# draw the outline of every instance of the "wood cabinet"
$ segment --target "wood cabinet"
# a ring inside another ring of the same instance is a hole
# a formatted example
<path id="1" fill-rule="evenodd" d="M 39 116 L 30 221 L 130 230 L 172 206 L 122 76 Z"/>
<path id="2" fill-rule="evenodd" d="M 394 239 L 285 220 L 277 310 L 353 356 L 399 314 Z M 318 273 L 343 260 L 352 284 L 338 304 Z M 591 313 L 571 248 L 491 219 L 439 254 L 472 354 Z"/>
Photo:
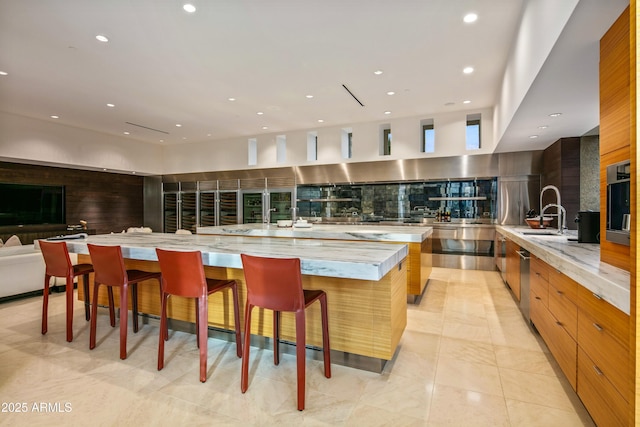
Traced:
<path id="1" fill-rule="evenodd" d="M 519 245 L 509 239 L 506 239 L 506 282 L 519 302 L 521 298 L 520 291 L 520 257 L 518 253 L 520 249 Z"/>
<path id="2" fill-rule="evenodd" d="M 559 271 L 532 254 L 530 268 L 531 321 L 535 326 L 570 383 L 598 425 L 627 425 L 629 407 L 627 393 L 630 387 L 629 366 L 629 316 L 619 310 Z"/>
<path id="3" fill-rule="evenodd" d="M 560 273 L 533 255 L 530 270 L 530 278 L 531 320 L 547 345 L 552 354 L 575 391 L 577 386 L 577 320 L 576 293 L 570 291 L 571 283 L 559 278 Z"/>
<path id="4" fill-rule="evenodd" d="M 607 166 L 622 161 L 629 160 L 631 156 L 632 117 L 630 112 L 635 111 L 635 105 L 631 101 L 630 80 L 631 70 L 630 27 L 630 11 L 628 7 L 600 40 L 600 85 L 600 136 L 599 140 L 600 156 L 600 209 L 601 213 L 600 226 L 601 236 L 600 247 L 601 261 L 629 271 L 631 259 L 629 246 L 611 242 L 606 239 L 607 198 L 606 175 Z M 633 217 L 636 213 L 631 211 Z"/>

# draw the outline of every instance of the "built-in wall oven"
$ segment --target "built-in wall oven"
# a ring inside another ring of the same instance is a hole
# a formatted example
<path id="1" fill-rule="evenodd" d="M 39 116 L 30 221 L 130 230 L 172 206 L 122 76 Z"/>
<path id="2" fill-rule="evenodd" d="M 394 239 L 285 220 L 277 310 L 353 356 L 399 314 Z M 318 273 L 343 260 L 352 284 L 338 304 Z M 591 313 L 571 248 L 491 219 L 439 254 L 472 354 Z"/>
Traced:
<path id="1" fill-rule="evenodd" d="M 630 162 L 628 161 L 621 162 L 607 166 L 607 196 L 606 229 L 606 240 L 619 244 L 630 245 Z"/>

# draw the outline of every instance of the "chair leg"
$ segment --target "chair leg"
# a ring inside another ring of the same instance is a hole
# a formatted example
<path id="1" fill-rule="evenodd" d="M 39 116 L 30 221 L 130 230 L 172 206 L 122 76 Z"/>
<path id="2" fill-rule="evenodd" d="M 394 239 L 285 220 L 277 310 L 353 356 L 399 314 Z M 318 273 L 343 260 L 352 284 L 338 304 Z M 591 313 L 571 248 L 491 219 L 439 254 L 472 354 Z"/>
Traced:
<path id="1" fill-rule="evenodd" d="M 68 275 L 66 278 L 66 328 L 66 338 L 67 342 L 72 342 L 73 338 L 73 328 L 72 330 L 73 317 L 74 284 L 72 275 Z"/>
<path id="2" fill-rule="evenodd" d="M 196 327 L 196 337 L 197 347 L 200 348 L 200 325 L 199 327 L 200 320 L 198 313 L 199 314 L 200 310 L 199 306 L 200 306 L 199 302 L 199 298 L 195 299 Z"/>
<path id="3" fill-rule="evenodd" d="M 250 349 L 251 323 L 251 312 L 253 308 L 247 301 L 245 308 L 245 312 L 244 341 L 242 358 L 241 367 L 241 388 L 242 394 L 246 392 L 248 388 L 248 370 Z"/>
<path id="4" fill-rule="evenodd" d="M 204 383 L 206 381 L 207 369 L 207 351 L 208 329 L 208 310 L 207 297 L 205 296 L 199 303 L 199 308 L 196 317 L 199 318 L 199 331 L 198 336 L 200 363 L 200 381 Z"/>
<path id="5" fill-rule="evenodd" d="M 135 334 L 139 331 L 138 306 L 138 302 L 137 283 L 132 283 L 130 286 L 132 298 L 132 308 L 133 326 L 133 330 Z"/>
<path id="6" fill-rule="evenodd" d="M 115 328 L 115 314 L 114 303 L 113 290 L 111 286 L 107 286 L 108 295 L 109 307 L 110 321 L 110 325 Z"/>
<path id="7" fill-rule="evenodd" d="M 305 352 L 306 342 L 306 332 L 305 315 L 304 309 L 298 310 L 295 315 L 296 321 L 296 353 L 297 375 L 297 390 L 298 410 L 300 411 L 304 410 L 305 404 L 306 364 L 306 356 Z"/>
<path id="8" fill-rule="evenodd" d="M 97 317 L 98 295 L 99 283 L 94 280 L 94 288 L 92 298 L 92 312 L 90 322 L 90 349 L 94 349 L 96 345 L 96 329 Z M 113 304 L 110 302 L 110 308 L 113 309 Z M 111 295 L 111 301 L 112 299 L 112 293 Z"/>
<path id="9" fill-rule="evenodd" d="M 234 320 L 236 339 L 236 351 L 238 357 L 242 357 L 242 344 L 241 331 L 239 307 L 240 307 L 237 286 L 235 283 L 232 287 L 233 298 L 234 310 Z"/>
<path id="10" fill-rule="evenodd" d="M 167 310 L 167 301 L 168 295 L 163 293 L 161 299 L 161 316 L 159 336 L 158 362 L 157 369 L 162 370 L 164 366 L 164 346 L 166 338 L 165 334 L 167 325 L 166 308 Z"/>
<path id="11" fill-rule="evenodd" d="M 273 349 L 274 365 L 279 365 L 279 343 L 280 321 L 280 312 L 276 311 L 273 311 Z"/>
<path id="12" fill-rule="evenodd" d="M 43 296 L 42 321 L 41 333 L 46 335 L 48 328 L 48 303 L 50 288 L 50 280 L 51 276 L 46 274 L 45 275 L 44 281 Z"/>
<path id="13" fill-rule="evenodd" d="M 127 355 L 126 349 L 127 331 L 128 303 L 127 298 L 128 300 L 127 290 L 128 292 L 128 287 L 125 283 L 120 290 L 120 357 L 122 360 L 126 359 Z"/>
<path id="14" fill-rule="evenodd" d="M 83 277 L 84 302 L 85 308 L 85 315 L 86 321 L 89 321 L 90 319 L 89 286 L 89 274 L 84 274 Z"/>
<path id="15" fill-rule="evenodd" d="M 329 339 L 328 316 L 327 298 L 326 294 L 320 296 L 321 312 L 322 322 L 323 344 L 324 368 L 326 378 L 331 378 L 330 344 Z"/>

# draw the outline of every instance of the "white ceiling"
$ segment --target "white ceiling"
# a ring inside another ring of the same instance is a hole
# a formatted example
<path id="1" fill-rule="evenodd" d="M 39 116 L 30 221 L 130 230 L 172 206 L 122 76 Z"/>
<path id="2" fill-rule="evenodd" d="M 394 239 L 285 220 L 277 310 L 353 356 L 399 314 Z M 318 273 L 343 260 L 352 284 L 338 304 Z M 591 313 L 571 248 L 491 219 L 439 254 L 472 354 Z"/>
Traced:
<path id="1" fill-rule="evenodd" d="M 0 111 L 52 121 L 51 114 L 61 117 L 56 122 L 109 134 L 160 144 L 223 140 L 238 137 L 495 106 L 498 99 L 507 58 L 515 36 L 524 0 L 192 0 L 198 11 L 191 15 L 183 11 L 180 0 L 0 0 L 0 70 L 9 74 L 0 78 Z M 579 7 L 501 140 L 498 151 L 544 148 L 560 136 L 577 136 L 598 125 L 597 42 L 629 0 L 581 0 Z M 559 107 L 564 116 L 534 141 L 527 137 Z M 468 11 L 478 13 L 479 21 L 467 25 L 461 20 Z M 363 104 L 363 108 L 343 89 L 344 83 Z M 476 68 L 471 76 L 461 73 L 466 65 Z M 111 39 L 105 44 L 94 39 L 100 33 Z"/>

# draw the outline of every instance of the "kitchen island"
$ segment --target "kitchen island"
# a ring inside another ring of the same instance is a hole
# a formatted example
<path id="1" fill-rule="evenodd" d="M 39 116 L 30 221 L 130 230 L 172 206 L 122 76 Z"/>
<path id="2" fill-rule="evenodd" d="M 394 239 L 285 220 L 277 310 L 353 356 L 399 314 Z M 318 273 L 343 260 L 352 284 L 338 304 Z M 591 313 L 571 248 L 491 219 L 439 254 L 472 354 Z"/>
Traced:
<path id="1" fill-rule="evenodd" d="M 425 289 L 432 267 L 432 243 L 431 236 L 434 228 L 427 226 L 395 226 L 352 224 L 329 225 L 317 223 L 307 223 L 305 227 L 294 226 L 290 227 L 279 227 L 275 224 L 244 224 L 204 227 L 197 227 L 197 234 L 210 235 L 245 236 L 252 237 L 273 237 L 284 238 L 334 240 L 350 242 L 356 241 L 366 242 L 402 243 L 408 245 L 407 286 L 407 295 L 410 302 L 415 302 Z"/>
<path id="2" fill-rule="evenodd" d="M 386 361 L 392 359 L 406 324 L 407 307 L 406 303 L 407 245 L 396 244 L 299 239 L 253 238 L 237 236 L 181 235 L 158 233 L 124 233 L 90 236 L 86 239 L 66 241 L 70 251 L 77 253 L 79 262 L 89 262 L 87 243 L 102 245 L 121 245 L 127 267 L 159 272 L 155 248 L 174 250 L 201 250 L 207 278 L 232 279 L 238 281 L 243 320 L 246 291 L 240 254 L 273 257 L 300 257 L 304 289 L 323 289 L 328 295 L 330 340 L 332 350 L 346 354 L 367 369 L 381 371 Z M 234 330 L 231 294 L 217 293 L 209 297 L 209 326 L 217 329 Z M 159 315 L 160 303 L 157 282 L 149 281 L 139 285 L 139 312 L 155 316 Z M 168 317 L 180 321 L 195 322 L 193 302 L 173 296 L 169 301 Z M 312 305 L 307 311 L 307 345 L 322 347 L 319 306 Z M 251 334 L 272 337 L 272 323 L 270 311 L 261 309 L 254 317 Z M 283 312 L 281 326 L 281 336 L 284 341 L 295 342 L 294 317 Z M 99 294 L 101 304 L 106 305 L 106 290 L 102 287 Z"/>

